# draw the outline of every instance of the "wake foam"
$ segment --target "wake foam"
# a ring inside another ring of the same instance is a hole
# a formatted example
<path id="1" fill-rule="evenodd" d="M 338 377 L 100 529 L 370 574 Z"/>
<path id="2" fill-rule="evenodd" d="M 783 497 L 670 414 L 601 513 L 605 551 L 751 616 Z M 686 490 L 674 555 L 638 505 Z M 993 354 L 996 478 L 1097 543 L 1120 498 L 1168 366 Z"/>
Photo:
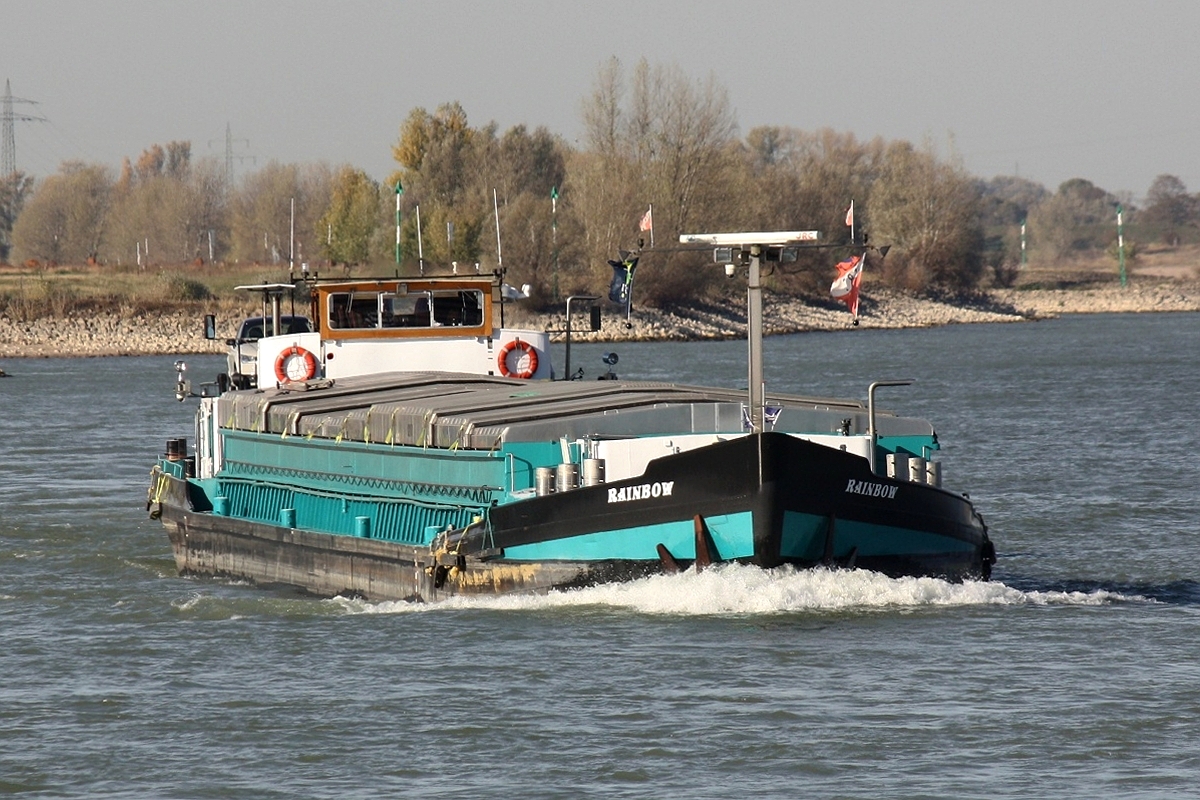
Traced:
<path id="1" fill-rule="evenodd" d="M 1090 606 L 1124 602 L 1145 602 L 1147 598 L 1100 589 L 1088 591 L 1064 591 L 1020 590 L 998 582 L 969 581 L 954 583 L 934 578 L 891 578 L 872 571 L 782 568 L 771 570 L 725 563 L 701 573 L 688 572 L 538 595 L 511 595 L 492 597 L 451 597 L 431 603 L 386 602 L 372 603 L 342 598 L 329 600 L 351 613 L 419 613 L 453 609 L 533 610 L 569 607 L 604 607 L 648 614 L 685 615 L 770 614 L 795 612 L 1003 605 L 1079 605 Z"/>

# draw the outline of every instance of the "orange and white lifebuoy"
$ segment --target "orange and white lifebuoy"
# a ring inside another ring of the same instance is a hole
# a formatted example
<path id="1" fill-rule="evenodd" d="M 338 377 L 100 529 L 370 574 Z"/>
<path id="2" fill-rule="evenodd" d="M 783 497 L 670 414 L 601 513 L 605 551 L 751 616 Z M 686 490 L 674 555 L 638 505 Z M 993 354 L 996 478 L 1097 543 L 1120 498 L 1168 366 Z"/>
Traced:
<path id="1" fill-rule="evenodd" d="M 522 379 L 530 379 L 538 369 L 538 352 L 530 343 L 515 339 L 505 344 L 498 355 L 498 365 L 501 376 L 512 377 Z M 523 352 L 517 358 L 517 369 L 509 369 L 509 355 L 518 348 Z"/>
<path id="2" fill-rule="evenodd" d="M 313 353 L 297 345 L 293 345 L 280 353 L 275 362 L 275 373 L 278 380 L 282 382 L 292 382 L 305 381 L 314 377 L 317 372 L 317 360 Z"/>

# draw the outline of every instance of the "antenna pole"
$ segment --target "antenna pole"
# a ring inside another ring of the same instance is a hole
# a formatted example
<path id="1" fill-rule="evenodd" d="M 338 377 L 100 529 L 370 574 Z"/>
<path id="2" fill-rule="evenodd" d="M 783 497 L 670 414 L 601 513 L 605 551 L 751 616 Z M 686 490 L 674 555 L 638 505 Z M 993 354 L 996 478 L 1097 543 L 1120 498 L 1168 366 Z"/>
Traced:
<path id="1" fill-rule="evenodd" d="M 736 254 L 734 263 L 748 258 L 747 320 L 748 336 L 748 380 L 749 426 L 752 433 L 763 433 L 765 417 L 765 389 L 763 365 L 763 354 L 761 262 L 766 250 L 780 250 L 780 259 L 784 248 L 800 246 L 805 242 L 815 242 L 819 237 L 818 231 L 775 231 L 761 232 L 702 234 L 683 234 L 678 238 L 681 245 L 707 244 L 717 248 L 714 254 L 726 249 L 726 257 Z"/>
<path id="2" fill-rule="evenodd" d="M 762 336 L 762 290 L 760 274 L 761 245 L 755 244 L 750 246 L 747 314 L 748 336 L 748 379 L 750 424 L 752 433 L 761 433 L 764 429 L 764 420 L 765 388 L 763 376 Z"/>

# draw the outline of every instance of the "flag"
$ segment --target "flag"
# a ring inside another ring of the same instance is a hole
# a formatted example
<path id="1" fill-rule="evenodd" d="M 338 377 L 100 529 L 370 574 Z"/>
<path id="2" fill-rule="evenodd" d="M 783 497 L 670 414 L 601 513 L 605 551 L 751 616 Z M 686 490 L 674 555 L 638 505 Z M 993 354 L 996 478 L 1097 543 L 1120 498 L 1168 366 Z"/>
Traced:
<path id="1" fill-rule="evenodd" d="M 845 226 L 853 228 L 854 224 L 854 201 L 852 200 L 847 211 L 845 219 Z"/>
<path id="2" fill-rule="evenodd" d="M 652 205 L 640 219 L 639 228 L 640 231 L 650 231 L 653 229 L 652 210 Z"/>
<path id="3" fill-rule="evenodd" d="M 614 274 L 610 285 L 609 298 L 612 302 L 629 306 L 634 275 L 638 261 L 638 257 L 622 250 L 620 254 L 621 260 L 608 260 L 609 265 L 614 269 Z"/>
<path id="4" fill-rule="evenodd" d="M 862 257 L 857 255 L 836 265 L 838 276 L 831 286 L 831 295 L 835 298 L 839 299 L 846 303 L 855 320 L 858 316 L 859 294 L 863 262 Z"/>

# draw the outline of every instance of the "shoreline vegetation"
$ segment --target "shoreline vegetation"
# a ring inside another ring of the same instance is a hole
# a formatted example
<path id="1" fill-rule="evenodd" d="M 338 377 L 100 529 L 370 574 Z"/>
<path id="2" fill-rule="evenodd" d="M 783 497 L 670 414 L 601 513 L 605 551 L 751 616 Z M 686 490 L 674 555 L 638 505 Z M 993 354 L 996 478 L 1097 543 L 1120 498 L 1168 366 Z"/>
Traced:
<path id="1" fill-rule="evenodd" d="M 933 327 L 954 324 L 1028 321 L 1082 313 L 1135 313 L 1200 311 L 1200 280 L 1190 276 L 1134 275 L 1125 287 L 1115 282 L 1087 283 L 1069 288 L 994 289 L 956 296 L 914 296 L 883 287 L 863 286 L 858 329 Z M 0 312 L 0 360 L 19 358 L 223 354 L 225 338 L 232 337 L 243 316 L 258 313 L 257 307 L 218 310 L 217 340 L 205 340 L 202 331 L 203 315 L 214 310 L 197 300 L 184 309 L 137 310 L 133 307 L 89 313 L 77 309 L 25 321 Z M 638 307 L 636 301 L 628 328 L 623 310 L 606 307 L 601 331 L 596 332 L 573 330 L 571 339 L 576 342 L 734 339 L 745 337 L 745 300 L 739 295 L 716 301 L 683 303 L 670 310 Z M 767 291 L 764 298 L 765 335 L 775 335 L 815 331 L 852 330 L 851 317 L 842 304 L 833 300 L 784 296 Z M 507 307 L 507 325 L 560 331 L 566 328 L 564 313 L 531 314 L 516 304 Z M 586 326 L 586 318 L 581 314 L 572 327 Z"/>
<path id="2" fill-rule="evenodd" d="M 561 309 L 566 296 L 601 294 L 628 255 L 636 252 L 641 265 L 630 323 L 614 307 L 601 334 L 580 334 L 580 340 L 700 340 L 745 337 L 744 290 L 725 280 L 706 246 L 677 246 L 684 230 L 822 230 L 819 243 L 766 270 L 766 334 L 852 329 L 850 315 L 828 295 L 837 259 L 862 249 L 862 328 L 898 328 L 1024 320 L 1073 312 L 1198 310 L 1193 287 L 1159 286 L 1161 277 L 1200 282 L 1200 200 L 1177 175 L 1158 174 L 1141 201 L 1074 176 L 1053 190 L 1017 175 L 972 176 L 952 150 L 945 158 L 933 142 L 857 138 L 852 132 L 765 124 L 743 134 L 724 86 L 645 59 L 626 66 L 615 56 L 598 67 L 592 90 L 580 100 L 581 133 L 570 141 L 542 126 L 473 124 L 458 100 L 407 112 L 391 150 L 396 169 L 382 182 L 352 165 L 271 163 L 236 180 L 212 158 L 194 158 L 190 140 L 155 143 L 114 170 L 104 164 L 69 161 L 41 180 L 16 171 L 0 180 L 0 267 L 0 357 L 216 353 L 255 304 L 235 287 L 284 281 L 298 269 L 355 277 L 435 275 L 461 266 L 528 288 L 530 309 Z M 535 315 L 517 305 L 506 316 L 519 327 L 562 330 L 562 315 Z M 207 342 L 196 332 L 203 313 L 217 314 L 219 339 Z M 1132 285 L 1116 287 L 1118 270 Z"/>

